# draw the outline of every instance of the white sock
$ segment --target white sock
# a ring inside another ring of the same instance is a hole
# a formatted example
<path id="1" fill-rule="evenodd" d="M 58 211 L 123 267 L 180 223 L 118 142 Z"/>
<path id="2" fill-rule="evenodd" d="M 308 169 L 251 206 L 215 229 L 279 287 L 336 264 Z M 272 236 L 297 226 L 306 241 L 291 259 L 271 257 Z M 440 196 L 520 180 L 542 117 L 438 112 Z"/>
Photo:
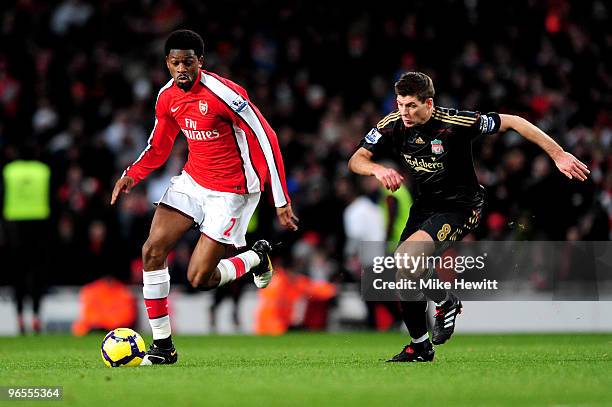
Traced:
<path id="1" fill-rule="evenodd" d="M 143 271 L 143 292 L 144 300 L 154 340 L 168 338 L 171 334 L 171 330 L 170 319 L 168 313 L 168 307 L 167 298 L 169 294 L 170 286 L 170 276 L 167 267 L 161 270 L 149 271 Z"/>
<path id="2" fill-rule="evenodd" d="M 425 341 L 429 339 L 429 337 L 427 333 L 425 334 L 419 338 L 415 339 L 413 337 L 412 342 L 413 343 L 420 343 Z"/>
<path id="3" fill-rule="evenodd" d="M 260 264 L 260 259 L 258 254 L 252 250 L 247 251 L 235 256 L 241 258 L 245 263 L 247 270 L 249 271 Z"/>
<path id="4" fill-rule="evenodd" d="M 163 339 L 167 339 L 171 334 L 171 328 L 170 319 L 168 315 L 154 319 L 149 319 L 149 323 L 151 327 L 154 340 Z"/>
<path id="5" fill-rule="evenodd" d="M 249 250 L 229 259 L 222 259 L 217 266 L 221 276 L 219 286 L 222 286 L 239 278 L 247 272 L 261 263 L 259 257 L 253 250 Z"/>

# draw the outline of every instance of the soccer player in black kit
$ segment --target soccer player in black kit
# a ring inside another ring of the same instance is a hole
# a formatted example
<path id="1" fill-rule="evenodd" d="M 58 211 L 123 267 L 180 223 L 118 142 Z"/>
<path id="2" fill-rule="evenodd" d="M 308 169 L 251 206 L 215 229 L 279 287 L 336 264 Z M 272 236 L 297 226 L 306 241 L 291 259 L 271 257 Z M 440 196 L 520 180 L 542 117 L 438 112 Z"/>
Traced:
<path id="1" fill-rule="evenodd" d="M 391 156 L 405 164 L 417 187 L 417 195 L 395 254 L 413 256 L 430 255 L 453 241 L 460 240 L 478 225 L 485 200 L 484 188 L 478 183 L 473 163 L 471 143 L 476 137 L 505 131 L 511 128 L 539 146 L 550 156 L 559 170 L 570 179 L 584 181 L 589 173 L 587 166 L 571 154 L 565 151 L 551 138 L 530 122 L 518 116 L 494 113 L 483 114 L 434 106 L 434 86 L 430 77 L 421 72 L 407 72 L 394 84 L 398 109 L 384 117 L 364 138 L 349 162 L 349 169 L 357 174 L 376 177 L 388 190 L 396 191 L 404 181 L 401 174 L 374 161 L 379 158 Z M 410 293 L 400 293 L 403 319 L 413 340 L 388 362 L 424 362 L 434 360 L 433 344 L 444 344 L 453 334 L 457 315 L 461 312 L 462 304 L 454 294 L 445 290 L 433 289 Z M 427 330 L 427 299 L 436 302 L 436 310 L 431 342 Z M 422 269 L 408 275 L 398 269 L 398 278 L 432 278 L 434 269 Z"/>

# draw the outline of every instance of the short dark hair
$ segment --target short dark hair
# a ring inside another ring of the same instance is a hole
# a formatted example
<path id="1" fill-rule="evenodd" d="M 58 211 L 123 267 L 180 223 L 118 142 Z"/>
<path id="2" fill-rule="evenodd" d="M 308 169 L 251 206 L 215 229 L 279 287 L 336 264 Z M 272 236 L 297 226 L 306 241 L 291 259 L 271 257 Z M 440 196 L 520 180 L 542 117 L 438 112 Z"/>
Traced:
<path id="1" fill-rule="evenodd" d="M 415 96 L 420 102 L 424 102 L 427 98 L 434 98 L 435 92 L 432 79 L 426 74 L 419 72 L 407 72 L 402 74 L 399 80 L 395 84 L 395 91 L 398 96 Z"/>
<path id="2" fill-rule="evenodd" d="M 204 43 L 202 37 L 194 31 L 183 29 L 172 32 L 166 41 L 165 46 L 165 54 L 167 57 L 172 49 L 183 50 L 193 50 L 196 56 L 201 57 L 204 53 Z"/>

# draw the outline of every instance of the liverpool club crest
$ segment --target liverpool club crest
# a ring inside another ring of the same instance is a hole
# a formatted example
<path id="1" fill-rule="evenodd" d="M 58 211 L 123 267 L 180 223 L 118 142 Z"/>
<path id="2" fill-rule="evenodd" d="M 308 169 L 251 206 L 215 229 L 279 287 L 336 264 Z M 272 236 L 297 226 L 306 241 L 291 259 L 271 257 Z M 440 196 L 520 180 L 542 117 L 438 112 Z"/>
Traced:
<path id="1" fill-rule="evenodd" d="M 431 143 L 432 153 L 437 154 L 442 154 L 444 151 L 444 149 L 442 145 L 442 141 L 438 139 L 435 139 L 431 141 Z"/>
<path id="2" fill-rule="evenodd" d="M 208 105 L 206 101 L 200 100 L 199 103 L 199 110 L 202 115 L 206 115 L 206 114 L 208 110 Z"/>

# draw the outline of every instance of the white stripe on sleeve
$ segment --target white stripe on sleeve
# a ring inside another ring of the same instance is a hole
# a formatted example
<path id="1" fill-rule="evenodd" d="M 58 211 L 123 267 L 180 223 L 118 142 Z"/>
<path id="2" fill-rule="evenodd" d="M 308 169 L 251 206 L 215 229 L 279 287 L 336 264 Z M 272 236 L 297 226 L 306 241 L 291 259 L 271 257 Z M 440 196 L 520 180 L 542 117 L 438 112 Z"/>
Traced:
<path id="1" fill-rule="evenodd" d="M 272 187 L 272 191 L 276 207 L 280 207 L 287 204 L 281 181 L 276 167 L 271 144 L 257 115 L 246 100 L 239 94 L 213 76 L 202 73 L 202 81 L 208 88 L 218 96 L 238 115 L 247 123 L 256 136 L 263 151 L 270 174 L 270 182 Z"/>
<path id="2" fill-rule="evenodd" d="M 255 171 L 250 159 L 249 150 L 246 134 L 243 129 L 236 125 L 233 125 L 234 132 L 236 136 L 236 140 L 239 148 L 243 163 L 244 170 L 246 178 L 248 192 L 251 193 L 260 192 L 260 186 L 259 179 Z"/>

